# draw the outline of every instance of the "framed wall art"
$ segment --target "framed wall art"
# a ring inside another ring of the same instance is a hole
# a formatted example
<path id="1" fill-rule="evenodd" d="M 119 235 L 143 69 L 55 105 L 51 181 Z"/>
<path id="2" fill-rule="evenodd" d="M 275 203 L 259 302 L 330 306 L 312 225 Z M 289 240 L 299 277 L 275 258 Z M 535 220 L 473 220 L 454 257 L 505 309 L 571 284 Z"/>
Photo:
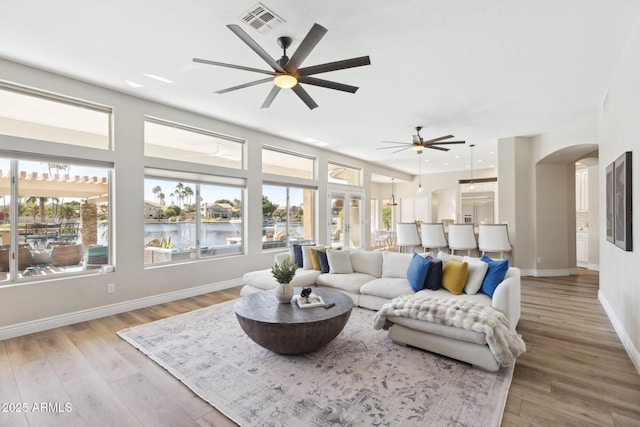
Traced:
<path id="1" fill-rule="evenodd" d="M 632 159 L 631 152 L 626 152 L 614 162 L 613 178 L 613 199 L 614 219 L 613 232 L 615 245 L 626 251 L 632 251 L 633 246 L 632 237 Z"/>
<path id="2" fill-rule="evenodd" d="M 607 166 L 606 171 L 606 196 L 606 240 L 612 243 L 615 243 L 614 238 L 614 163 L 612 163 Z"/>

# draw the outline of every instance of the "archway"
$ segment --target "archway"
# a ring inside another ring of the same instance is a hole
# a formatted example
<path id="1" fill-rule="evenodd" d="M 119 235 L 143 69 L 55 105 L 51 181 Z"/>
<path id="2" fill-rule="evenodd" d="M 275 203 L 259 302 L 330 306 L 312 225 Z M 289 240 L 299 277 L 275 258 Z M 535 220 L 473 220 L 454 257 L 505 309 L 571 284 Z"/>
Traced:
<path id="1" fill-rule="evenodd" d="M 544 157 L 536 164 L 535 197 L 536 248 L 538 269 L 556 273 L 577 274 L 577 252 L 577 229 L 576 170 L 576 162 L 584 160 L 588 165 L 592 176 L 588 183 L 588 194 L 589 206 L 583 209 L 585 212 L 594 211 L 585 222 L 589 222 L 589 230 L 586 245 L 588 249 L 594 248 L 586 264 L 597 270 L 598 222 L 597 216 L 598 186 L 598 147 L 594 144 L 585 144 L 565 147 Z"/>

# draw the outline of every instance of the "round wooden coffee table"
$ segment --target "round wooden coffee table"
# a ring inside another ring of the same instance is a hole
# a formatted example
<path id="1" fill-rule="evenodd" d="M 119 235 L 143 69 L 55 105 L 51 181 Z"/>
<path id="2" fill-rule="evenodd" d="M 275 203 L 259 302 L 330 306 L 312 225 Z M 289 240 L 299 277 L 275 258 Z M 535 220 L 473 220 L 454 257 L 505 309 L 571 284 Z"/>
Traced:
<path id="1" fill-rule="evenodd" d="M 247 335 L 256 343 L 268 349 L 281 354 L 296 354 L 312 352 L 326 345 L 341 332 L 350 316 L 353 303 L 351 298 L 339 292 L 330 290 L 313 288 L 313 293 L 321 296 L 325 304 L 336 303 L 328 309 L 323 306 L 308 308 L 300 308 L 295 301 L 286 304 L 278 303 L 273 290 L 258 292 L 241 298 L 234 306 L 235 313 L 240 325 Z M 302 288 L 295 288 L 295 295 L 299 295 Z"/>

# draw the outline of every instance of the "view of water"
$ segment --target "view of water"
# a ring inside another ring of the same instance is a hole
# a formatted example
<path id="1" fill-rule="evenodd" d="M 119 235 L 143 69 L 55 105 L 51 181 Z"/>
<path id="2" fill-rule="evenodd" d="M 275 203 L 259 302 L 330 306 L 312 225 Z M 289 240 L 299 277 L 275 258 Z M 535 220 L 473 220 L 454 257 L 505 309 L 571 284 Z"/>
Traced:
<path id="1" fill-rule="evenodd" d="M 165 239 L 171 239 L 174 249 L 184 249 L 190 246 L 195 247 L 197 235 L 195 223 L 187 222 L 179 222 L 175 223 L 145 223 L 144 242 L 146 243 L 154 239 L 162 240 L 163 236 Z M 200 241 L 201 247 L 207 247 L 225 245 L 230 244 L 228 239 L 241 238 L 243 223 L 217 222 L 215 223 L 201 223 L 201 230 L 202 235 Z M 286 224 L 282 223 L 277 223 L 274 225 L 269 225 L 264 228 L 269 232 L 273 231 L 273 235 L 277 236 L 279 232 L 284 230 Z M 302 226 L 298 225 L 291 227 L 291 236 L 302 235 Z"/>
<path id="2" fill-rule="evenodd" d="M 196 227 L 195 223 L 187 222 L 178 222 L 174 223 L 145 223 L 144 243 L 146 243 L 154 239 L 162 240 L 170 239 L 175 249 L 182 249 L 196 245 Z M 201 234 L 200 243 L 202 247 L 217 246 L 228 244 L 228 239 L 241 237 L 242 223 L 203 223 L 201 226 Z"/>

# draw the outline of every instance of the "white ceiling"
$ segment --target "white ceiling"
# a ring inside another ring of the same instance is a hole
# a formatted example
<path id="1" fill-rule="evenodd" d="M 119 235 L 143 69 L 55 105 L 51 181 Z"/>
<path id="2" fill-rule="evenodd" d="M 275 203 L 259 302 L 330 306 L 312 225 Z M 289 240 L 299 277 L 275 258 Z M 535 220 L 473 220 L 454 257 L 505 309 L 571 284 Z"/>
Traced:
<path id="1" fill-rule="evenodd" d="M 424 126 L 421 135 L 426 139 L 450 134 L 467 141 L 467 145 L 454 145 L 448 153 L 428 149 L 424 154 L 423 173 L 463 170 L 469 166 L 470 144 L 474 144 L 474 169 L 490 167 L 496 163 L 495 147 L 497 138 L 535 134 L 598 112 L 619 52 L 640 9 L 639 0 L 324 0 L 264 0 L 263 4 L 287 21 L 262 35 L 239 20 L 257 1 L 191 0 L 185 3 L 172 0 L 125 0 L 97 1 L 3 0 L 0 4 L 0 57 L 31 65 L 301 142 L 316 140 L 328 143 L 327 149 L 415 174 L 419 167 L 413 150 L 391 155 L 388 150 L 375 150 L 385 141 L 410 142 L 416 126 Z M 293 38 L 289 57 L 314 23 L 322 24 L 329 31 L 305 61 L 304 66 L 369 55 L 371 65 L 316 76 L 361 87 L 356 95 L 312 86 L 304 86 L 320 107 L 310 111 L 291 91 L 282 90 L 269 109 L 259 109 L 272 86 L 264 84 L 220 95 L 214 91 L 266 77 L 260 74 L 193 63 L 195 57 L 265 69 L 270 68 L 225 26 L 237 23 L 276 60 L 282 53 L 275 40 L 284 34 Z M 148 75 L 162 76 L 173 83 L 162 82 Z M 144 86 L 133 89 L 127 80 Z"/>

